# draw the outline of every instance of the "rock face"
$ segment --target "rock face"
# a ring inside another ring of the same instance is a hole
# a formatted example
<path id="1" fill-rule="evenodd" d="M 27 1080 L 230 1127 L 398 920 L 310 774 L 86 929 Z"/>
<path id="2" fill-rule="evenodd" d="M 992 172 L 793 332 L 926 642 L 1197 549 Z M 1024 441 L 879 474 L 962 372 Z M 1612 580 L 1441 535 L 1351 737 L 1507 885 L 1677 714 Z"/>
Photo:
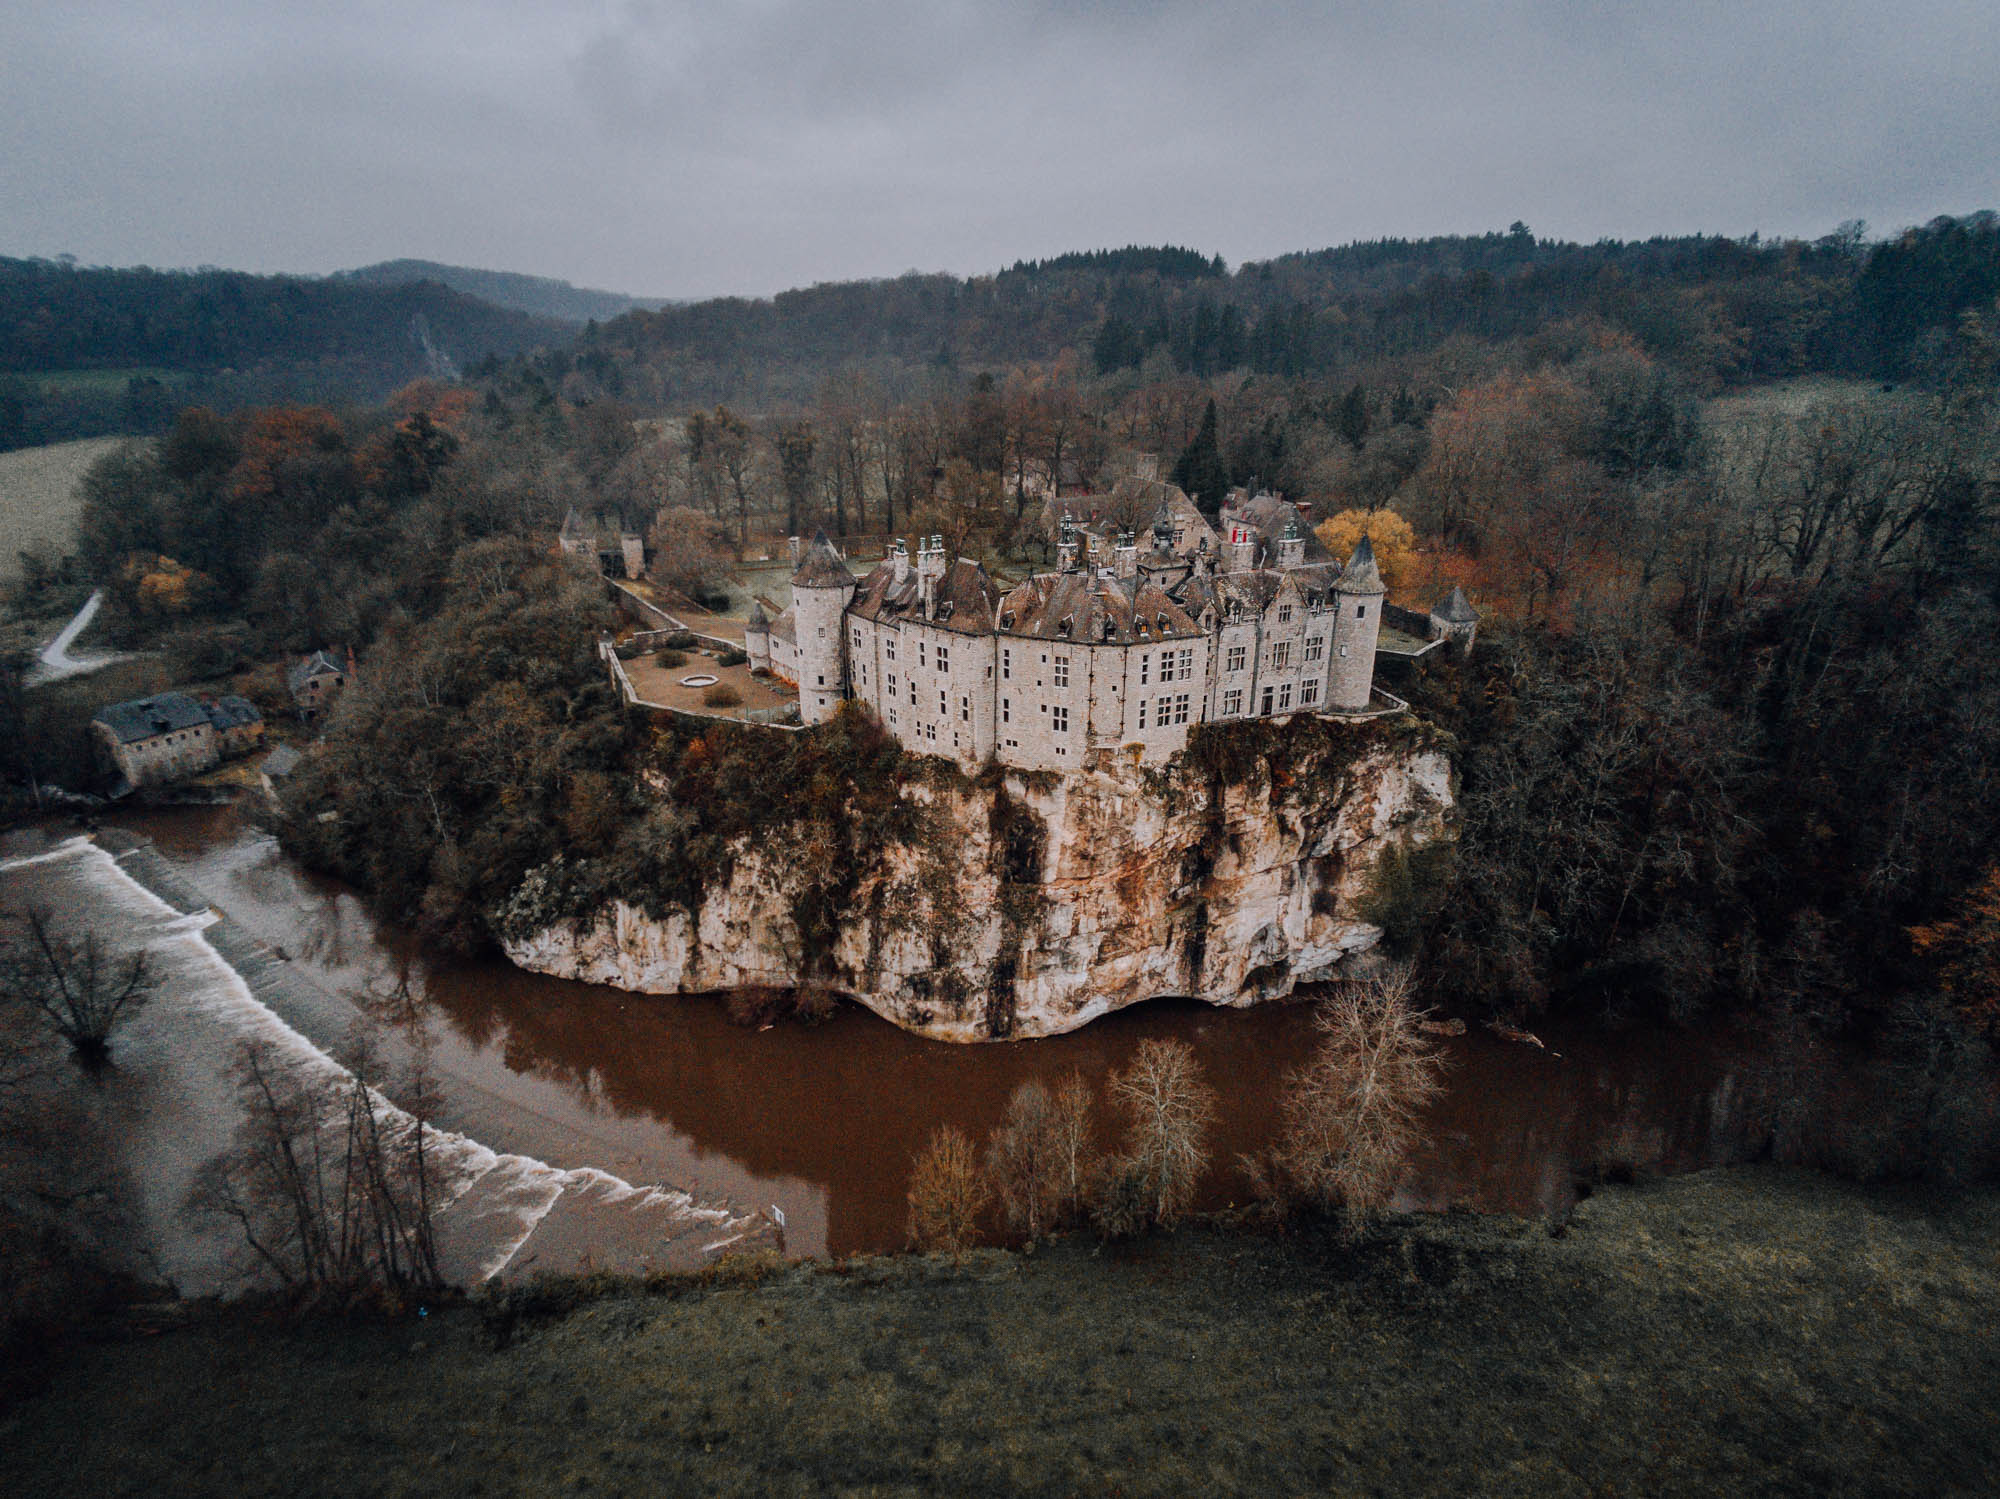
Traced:
<path id="1" fill-rule="evenodd" d="M 911 784 L 903 794 L 922 803 L 923 836 L 831 858 L 808 831 L 736 848 L 727 876 L 703 887 L 696 907 L 648 916 L 641 901 L 614 900 L 589 917 L 556 921 L 504 941 L 511 960 L 532 970 L 654 994 L 818 984 L 844 992 L 896 1024 L 939 1040 L 972 1041 L 1061 1034 L 1120 1007 L 1171 994 L 1239 1007 L 1285 996 L 1299 983 L 1357 974 L 1382 933 L 1358 914 L 1379 859 L 1452 836 L 1452 767 L 1446 747 L 1419 724 L 1351 725 L 1302 718 L 1287 726 L 1241 726 L 1212 734 L 1257 736 L 1205 759 L 1190 753 L 1164 771 L 1147 771 L 1113 753 L 1085 772 L 1059 777 L 1014 774 Z"/>

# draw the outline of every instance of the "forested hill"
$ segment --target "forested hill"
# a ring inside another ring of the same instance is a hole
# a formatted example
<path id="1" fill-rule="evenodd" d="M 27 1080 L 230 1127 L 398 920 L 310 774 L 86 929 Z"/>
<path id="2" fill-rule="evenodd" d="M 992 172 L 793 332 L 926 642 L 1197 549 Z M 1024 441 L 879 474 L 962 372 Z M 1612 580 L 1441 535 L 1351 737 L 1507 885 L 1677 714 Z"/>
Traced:
<path id="1" fill-rule="evenodd" d="M 974 278 L 911 274 L 893 280 L 824 284 L 763 300 L 721 299 L 629 314 L 588 334 L 554 374 L 583 376 L 603 394 L 663 408 L 726 400 L 753 405 L 805 398 L 829 372 L 854 366 L 884 377 L 933 365 L 978 369 L 1052 360 L 1071 350 L 1081 372 L 1183 372 L 1205 377 L 1236 369 L 1289 376 L 1329 376 L 1369 363 L 1426 354 L 1458 337 L 1488 344 L 1546 336 L 1566 319 L 1592 317 L 1623 331 L 1705 387 L 1827 369 L 1896 380 L 1916 372 L 1972 310 L 1989 319 L 2000 288 L 2000 231 L 1991 212 L 1940 220 L 1872 246 L 1853 229 L 1808 242 L 1697 236 L 1583 244 L 1538 238 L 1518 223 L 1505 233 L 1365 242 L 1244 265 L 1234 271 L 1195 251 L 1139 248 L 1065 255 Z"/>
<path id="2" fill-rule="evenodd" d="M 336 273 L 335 279 L 378 285 L 402 285 L 426 281 L 435 282 L 499 307 L 510 308 L 539 317 L 578 324 L 612 319 L 635 309 L 654 309 L 671 304 L 671 299 L 642 297 L 577 287 L 564 280 L 520 273 L 473 268 L 415 259 L 399 259 Z"/>
<path id="3" fill-rule="evenodd" d="M 83 268 L 47 260 L 0 258 L 0 449 L 103 433 L 154 431 L 180 406 L 194 401 L 225 408 L 292 401 L 373 402 L 419 375 L 452 375 L 465 364 L 569 340 L 575 326 L 496 306 L 430 281 L 381 286 L 353 280 L 254 275 L 232 271 Z"/>

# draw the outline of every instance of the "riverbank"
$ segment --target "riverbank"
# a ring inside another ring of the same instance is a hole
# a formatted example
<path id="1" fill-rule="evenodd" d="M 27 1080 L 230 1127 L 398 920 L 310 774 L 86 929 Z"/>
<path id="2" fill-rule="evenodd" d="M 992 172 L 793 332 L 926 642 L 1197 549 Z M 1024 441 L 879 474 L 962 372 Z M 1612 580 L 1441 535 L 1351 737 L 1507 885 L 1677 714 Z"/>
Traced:
<path id="1" fill-rule="evenodd" d="M 0 1421 L 0 1487 L 12 1494 L 998 1494 L 1003 1493 L 1962 1494 L 1988 1491 L 2000 1454 L 2000 1194 L 1988 1188 L 1945 1202 L 1754 1166 L 1599 1190 L 1556 1238 L 1539 1224 L 1466 1215 L 1405 1219 L 1355 1248 L 1313 1231 L 1282 1239 L 1204 1229 L 1104 1249 L 1083 1238 L 1024 1255 L 981 1251 L 959 1265 L 915 1259 L 810 1264 L 652 1291 L 627 1281 L 593 1297 L 543 1296 L 553 1314 L 504 1325 L 488 1306 L 449 1309 L 400 1325 L 290 1329 L 239 1310 L 198 1326 L 80 1349 L 44 1395 Z"/>

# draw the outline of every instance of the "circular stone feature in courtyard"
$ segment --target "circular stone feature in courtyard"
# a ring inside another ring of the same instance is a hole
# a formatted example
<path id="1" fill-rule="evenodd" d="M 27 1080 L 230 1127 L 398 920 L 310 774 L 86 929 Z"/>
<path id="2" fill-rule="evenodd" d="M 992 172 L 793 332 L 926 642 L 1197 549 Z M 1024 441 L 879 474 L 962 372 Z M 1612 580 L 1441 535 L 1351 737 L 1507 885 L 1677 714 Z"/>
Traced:
<path id="1" fill-rule="evenodd" d="M 685 677 L 680 680 L 680 686 L 691 688 L 700 688 L 713 685 L 720 680 L 715 674 L 700 673 Z"/>

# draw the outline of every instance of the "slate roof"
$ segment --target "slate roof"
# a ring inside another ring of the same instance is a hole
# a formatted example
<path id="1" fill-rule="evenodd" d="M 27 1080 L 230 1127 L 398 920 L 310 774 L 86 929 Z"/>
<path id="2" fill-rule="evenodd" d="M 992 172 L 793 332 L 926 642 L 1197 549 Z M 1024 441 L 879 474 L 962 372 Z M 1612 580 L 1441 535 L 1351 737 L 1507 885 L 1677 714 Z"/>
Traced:
<path id="1" fill-rule="evenodd" d="M 1348 593 L 1387 593 L 1380 578 L 1370 539 L 1364 533 L 1340 578 L 1339 590 Z"/>
<path id="2" fill-rule="evenodd" d="M 1326 564 L 1338 561 L 1319 539 L 1292 503 L 1266 492 L 1223 514 L 1221 540 L 1226 544 L 1230 527 L 1239 525 L 1249 527 L 1259 544 L 1256 554 L 1256 566 L 1275 566 L 1277 555 L 1276 545 L 1290 527 L 1304 544 L 1303 557 L 1306 564 Z"/>
<path id="3" fill-rule="evenodd" d="M 262 720 L 258 709 L 245 698 L 231 695 L 209 702 L 205 706 L 208 718 L 218 731 L 257 724 Z"/>
<path id="4" fill-rule="evenodd" d="M 289 667 L 286 676 L 288 689 L 296 694 L 312 677 L 329 673 L 341 675 L 345 669 L 322 649 L 314 652 L 310 657 Z"/>
<path id="5" fill-rule="evenodd" d="M 813 542 L 791 579 L 793 588 L 804 587 L 852 586 L 855 577 L 833 547 L 823 529 L 816 532 Z"/>
<path id="6" fill-rule="evenodd" d="M 168 733 L 208 725 L 211 720 L 206 706 L 186 693 L 168 692 L 110 705 L 98 712 L 92 721 L 109 727 L 120 743 L 135 743 Z"/>
<path id="7" fill-rule="evenodd" d="M 1205 633 L 1187 607 L 1157 582 L 1142 577 L 1120 578 L 1081 570 L 1036 576 L 1005 595 L 999 602 L 999 629 L 1005 635 L 1084 644 L 1139 644 L 1154 640 L 1192 638 Z"/>
<path id="8" fill-rule="evenodd" d="M 992 632 L 1001 591 L 979 563 L 961 558 L 947 566 L 934 583 L 935 610 L 927 623 L 960 633 L 981 634 Z M 861 618 L 890 623 L 905 618 L 921 619 L 921 597 L 917 570 L 912 566 L 899 584 L 895 579 L 894 564 L 885 560 L 863 579 L 851 609 Z"/>
<path id="9" fill-rule="evenodd" d="M 769 618 L 759 601 L 753 599 L 745 624 L 746 633 L 760 630 L 769 631 Z"/>
<path id="10" fill-rule="evenodd" d="M 1444 622 L 1457 624 L 1476 623 L 1480 617 L 1466 597 L 1461 587 L 1455 586 L 1448 600 L 1434 607 L 1432 614 Z"/>

